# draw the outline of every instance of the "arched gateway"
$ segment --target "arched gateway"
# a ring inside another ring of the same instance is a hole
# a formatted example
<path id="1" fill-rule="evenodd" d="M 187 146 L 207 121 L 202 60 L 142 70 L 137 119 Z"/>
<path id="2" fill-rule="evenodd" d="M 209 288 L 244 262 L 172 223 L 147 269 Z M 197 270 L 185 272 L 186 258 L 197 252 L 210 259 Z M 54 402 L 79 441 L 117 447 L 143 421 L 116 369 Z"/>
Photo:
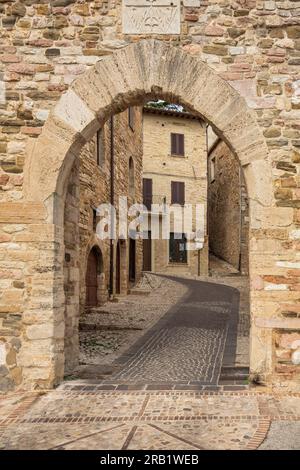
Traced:
<path id="1" fill-rule="evenodd" d="M 48 387 L 61 381 L 64 371 L 64 296 L 62 275 L 64 250 L 63 225 L 64 201 L 68 178 L 73 164 L 83 146 L 113 113 L 125 110 L 128 106 L 145 102 L 151 98 L 159 97 L 182 104 L 211 124 L 216 132 L 230 147 L 243 167 L 249 196 L 251 213 L 250 232 L 263 229 L 264 212 L 272 205 L 271 170 L 266 143 L 257 124 L 255 113 L 248 108 L 244 99 L 209 67 L 194 56 L 160 41 L 145 40 L 130 45 L 103 59 L 76 80 L 55 106 L 32 150 L 25 169 L 25 198 L 39 216 L 40 229 L 52 243 L 52 252 L 47 254 L 47 263 L 55 267 L 48 276 L 43 301 L 47 300 L 44 315 L 37 316 L 35 325 L 25 326 L 23 343 L 19 359 L 23 366 L 23 383 L 31 387 L 36 385 Z M 251 370 L 268 378 L 272 371 L 272 331 L 262 329 L 255 321 L 255 315 L 263 316 L 257 300 L 252 297 L 252 327 Z M 261 258 L 255 243 L 250 244 L 250 268 L 252 281 Z M 33 292 L 27 303 L 27 308 L 39 308 Z M 25 358 L 38 356 L 35 367 L 28 366 Z M 39 331 L 43 342 L 33 341 L 31 333 L 34 327 L 35 335 Z M 42 251 L 43 247 L 36 242 L 36 249 Z"/>

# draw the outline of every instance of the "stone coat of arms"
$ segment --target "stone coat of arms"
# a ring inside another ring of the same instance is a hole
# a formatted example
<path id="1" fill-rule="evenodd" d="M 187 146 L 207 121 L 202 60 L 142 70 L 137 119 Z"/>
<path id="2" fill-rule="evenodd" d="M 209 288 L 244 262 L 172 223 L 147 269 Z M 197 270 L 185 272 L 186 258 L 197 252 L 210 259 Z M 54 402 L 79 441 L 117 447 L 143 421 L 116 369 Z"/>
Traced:
<path id="1" fill-rule="evenodd" d="M 128 34 L 180 34 L 180 0 L 123 0 L 123 33 Z"/>

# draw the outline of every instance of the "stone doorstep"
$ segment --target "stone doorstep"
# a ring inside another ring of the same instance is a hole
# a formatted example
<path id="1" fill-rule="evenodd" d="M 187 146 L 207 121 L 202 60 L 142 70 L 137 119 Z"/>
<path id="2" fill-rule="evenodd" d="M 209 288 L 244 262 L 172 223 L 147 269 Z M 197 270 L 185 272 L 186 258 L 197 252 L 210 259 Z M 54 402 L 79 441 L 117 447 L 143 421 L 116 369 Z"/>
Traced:
<path id="1" fill-rule="evenodd" d="M 148 290 L 137 289 L 137 290 L 132 289 L 131 291 L 130 289 L 129 295 L 138 296 L 149 296 L 152 291 Z"/>
<path id="2" fill-rule="evenodd" d="M 64 390 L 89 392 L 106 391 L 180 391 L 212 391 L 216 392 L 231 391 L 245 391 L 249 390 L 249 386 L 244 384 L 204 385 L 201 382 L 197 383 L 170 383 L 166 384 L 156 383 L 143 384 L 137 383 L 118 383 L 120 384 L 103 382 L 103 383 L 94 384 L 70 385 L 62 389 Z"/>

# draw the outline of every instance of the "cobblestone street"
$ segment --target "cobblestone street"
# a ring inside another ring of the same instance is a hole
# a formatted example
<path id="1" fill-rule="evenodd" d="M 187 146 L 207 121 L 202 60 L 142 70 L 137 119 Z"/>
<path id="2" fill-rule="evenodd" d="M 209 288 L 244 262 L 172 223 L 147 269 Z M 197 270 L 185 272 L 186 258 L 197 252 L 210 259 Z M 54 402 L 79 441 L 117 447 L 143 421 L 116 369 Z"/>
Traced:
<path id="1" fill-rule="evenodd" d="M 189 278 L 167 278 L 160 276 L 146 275 L 129 296 L 87 313 L 81 320 L 81 364 L 77 371 L 55 390 L 41 393 L 18 393 L 0 396 L 0 449 L 95 449 L 102 450 L 123 449 L 167 450 L 281 448 L 300 449 L 300 393 L 273 393 L 264 387 L 248 388 L 247 384 L 232 377 L 222 379 L 222 369 L 248 366 L 248 348 L 247 337 L 249 330 L 247 295 L 247 278 L 220 272 L 202 281 Z"/>
<path id="2" fill-rule="evenodd" d="M 130 295 L 93 310 L 82 317 L 80 326 L 81 364 L 69 379 L 102 379 L 114 389 L 119 385 L 139 388 L 144 388 L 147 383 L 152 388 L 156 386 L 168 388 L 183 387 L 202 389 L 204 385 L 215 389 L 219 384 L 222 367 L 242 367 L 246 372 L 249 362 L 249 326 L 248 277 L 228 275 L 228 268 L 226 264 L 225 278 L 220 261 L 214 268 L 214 276 L 200 280 L 191 278 L 158 276 L 147 273 Z M 235 384 L 232 380 L 227 383 L 223 381 L 223 385 L 241 387 L 246 385 L 245 380 Z"/>
<path id="3" fill-rule="evenodd" d="M 140 384 L 146 383 L 165 384 L 169 383 L 180 384 L 205 384 L 218 385 L 224 354 L 228 364 L 234 366 L 238 319 L 238 291 L 221 285 L 217 287 L 213 284 L 190 279 L 171 279 L 177 283 L 180 282 L 186 289 L 186 294 L 176 302 L 162 318 L 137 342 L 117 361 L 123 366 L 120 372 L 114 375 L 111 380 Z M 230 328 L 231 336 L 227 334 Z"/>

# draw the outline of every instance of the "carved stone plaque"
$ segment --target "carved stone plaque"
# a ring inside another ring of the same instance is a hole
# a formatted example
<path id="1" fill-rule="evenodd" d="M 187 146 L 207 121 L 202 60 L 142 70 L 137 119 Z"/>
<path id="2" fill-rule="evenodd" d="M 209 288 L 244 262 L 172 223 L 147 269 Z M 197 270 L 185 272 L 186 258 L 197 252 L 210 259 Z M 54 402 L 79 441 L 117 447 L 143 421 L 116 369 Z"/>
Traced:
<path id="1" fill-rule="evenodd" d="M 180 34 L 180 0 L 123 0 L 123 33 L 126 34 Z"/>

